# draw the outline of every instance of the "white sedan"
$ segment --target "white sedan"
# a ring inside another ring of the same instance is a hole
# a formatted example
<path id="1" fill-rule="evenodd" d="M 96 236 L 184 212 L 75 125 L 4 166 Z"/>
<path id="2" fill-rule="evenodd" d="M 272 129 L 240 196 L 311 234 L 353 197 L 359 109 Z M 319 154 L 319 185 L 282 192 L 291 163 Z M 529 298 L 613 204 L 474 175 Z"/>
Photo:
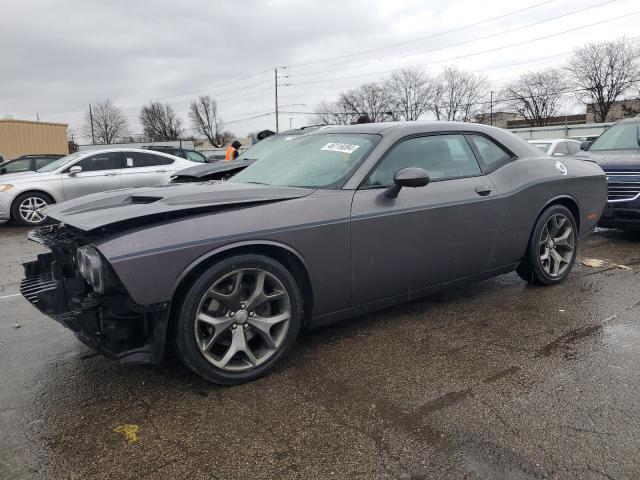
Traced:
<path id="1" fill-rule="evenodd" d="M 538 140 L 528 140 L 534 147 L 538 148 L 548 155 L 553 156 L 572 155 L 581 151 L 580 147 L 581 143 L 578 141 L 570 139 L 543 139 Z"/>
<path id="2" fill-rule="evenodd" d="M 83 151 L 77 152 L 57 160 L 41 168 L 37 171 L 3 175 L 0 179 L 0 220 L 12 220 L 21 225 L 28 226 L 38 226 L 46 221 L 46 215 L 42 212 L 45 206 L 89 194 L 122 188 L 152 186 L 167 184 L 175 172 L 196 165 L 196 162 L 165 153 L 140 149 L 120 148 Z"/>

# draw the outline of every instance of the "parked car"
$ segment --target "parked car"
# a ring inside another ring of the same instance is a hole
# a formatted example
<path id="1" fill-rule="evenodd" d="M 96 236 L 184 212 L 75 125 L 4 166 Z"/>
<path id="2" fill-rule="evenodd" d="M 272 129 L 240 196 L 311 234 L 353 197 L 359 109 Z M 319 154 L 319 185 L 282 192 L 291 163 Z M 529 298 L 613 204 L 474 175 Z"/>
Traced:
<path id="1" fill-rule="evenodd" d="M 171 179 L 171 183 L 180 183 L 219 180 L 226 180 L 261 158 L 278 150 L 286 147 L 291 140 L 295 139 L 304 134 L 317 130 L 321 126 L 311 126 L 297 129 L 288 130 L 278 134 L 268 136 L 251 147 L 239 155 L 238 158 L 232 161 L 215 161 L 205 165 L 194 166 L 176 173 Z"/>
<path id="2" fill-rule="evenodd" d="M 0 163 L 0 175 L 23 172 L 35 171 L 64 156 L 65 155 L 51 154 L 36 154 L 32 155 L 24 155 L 12 160 Z"/>
<path id="3" fill-rule="evenodd" d="M 104 149 L 78 152 L 61 158 L 46 165 L 35 172 L 27 172 L 7 174 L 0 177 L 0 220 L 12 220 L 21 225 L 34 226 L 43 224 L 46 220 L 45 206 L 93 193 L 122 188 L 160 185 L 168 183 L 169 177 L 175 172 L 195 163 L 168 154 L 138 149 Z"/>
<path id="4" fill-rule="evenodd" d="M 581 143 L 575 140 L 569 139 L 546 139 L 542 140 L 528 140 L 535 147 L 539 149 L 549 156 L 554 156 L 573 155 L 581 151 L 580 147 Z"/>
<path id="5" fill-rule="evenodd" d="M 189 368 L 212 383 L 235 384 L 259 378 L 281 360 L 292 347 L 302 327 L 313 327 L 414 299 L 440 289 L 516 270 L 526 281 L 550 286 L 565 280 L 575 263 L 578 241 L 594 229 L 607 199 L 605 174 L 596 163 L 568 157 L 552 162 L 527 142 L 506 131 L 485 125 L 448 122 L 404 122 L 330 127 L 312 132 L 255 162 L 227 182 L 182 184 L 102 193 L 51 206 L 47 214 L 60 223 L 35 230 L 29 237 L 53 250 L 26 264 L 20 292 L 41 311 L 74 331 L 81 340 L 114 360 L 141 362 L 160 362 L 168 339 L 174 342 L 177 354 Z"/>
<path id="6" fill-rule="evenodd" d="M 195 150 L 191 149 L 187 149 L 177 146 L 143 146 L 142 148 L 159 152 L 165 153 L 185 159 L 196 162 L 207 163 L 208 161 L 207 157 L 201 153 Z"/>
<path id="7" fill-rule="evenodd" d="M 581 149 L 584 150 L 592 143 L 597 139 L 599 135 L 585 135 L 581 136 L 577 136 L 567 137 L 573 140 L 575 140 L 581 143 Z"/>
<path id="8" fill-rule="evenodd" d="M 636 117 L 616 123 L 600 135 L 591 145 L 585 146 L 586 150 L 584 154 L 598 163 L 606 173 L 608 184 L 608 202 L 600 222 L 601 227 L 629 229 L 640 228 L 640 118 Z"/>

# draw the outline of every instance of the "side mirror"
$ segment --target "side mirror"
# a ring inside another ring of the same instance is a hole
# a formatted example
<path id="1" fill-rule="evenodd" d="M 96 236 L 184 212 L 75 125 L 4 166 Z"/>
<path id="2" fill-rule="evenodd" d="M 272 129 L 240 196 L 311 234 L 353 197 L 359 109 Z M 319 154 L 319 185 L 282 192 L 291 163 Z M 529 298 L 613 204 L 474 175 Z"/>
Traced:
<path id="1" fill-rule="evenodd" d="M 426 186 L 429 183 L 430 179 L 427 173 L 424 169 L 415 167 L 411 167 L 407 168 L 404 168 L 398 171 L 394 176 L 394 184 L 385 192 L 385 196 L 389 198 L 396 198 L 403 187 L 407 187 L 414 188 Z"/>
<path id="2" fill-rule="evenodd" d="M 584 151 L 588 150 L 592 142 L 587 141 L 580 143 L 580 149 Z"/>
<path id="3" fill-rule="evenodd" d="M 71 175 L 75 175 L 81 172 L 82 172 L 82 167 L 77 165 L 75 165 L 70 168 L 69 173 Z"/>
<path id="4" fill-rule="evenodd" d="M 6 174 L 7 172 L 7 171 L 6 167 L 2 167 L 1 169 L 0 167 L 0 174 Z"/>

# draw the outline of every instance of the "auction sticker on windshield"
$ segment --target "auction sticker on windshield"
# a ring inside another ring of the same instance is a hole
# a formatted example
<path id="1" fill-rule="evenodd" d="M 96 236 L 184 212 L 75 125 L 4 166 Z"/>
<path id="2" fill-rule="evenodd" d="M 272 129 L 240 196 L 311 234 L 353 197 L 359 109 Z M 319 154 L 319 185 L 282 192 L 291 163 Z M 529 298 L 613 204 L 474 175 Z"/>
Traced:
<path id="1" fill-rule="evenodd" d="M 328 143 L 322 147 L 321 150 L 338 152 L 350 154 L 354 152 L 360 146 L 358 145 L 338 143 Z"/>

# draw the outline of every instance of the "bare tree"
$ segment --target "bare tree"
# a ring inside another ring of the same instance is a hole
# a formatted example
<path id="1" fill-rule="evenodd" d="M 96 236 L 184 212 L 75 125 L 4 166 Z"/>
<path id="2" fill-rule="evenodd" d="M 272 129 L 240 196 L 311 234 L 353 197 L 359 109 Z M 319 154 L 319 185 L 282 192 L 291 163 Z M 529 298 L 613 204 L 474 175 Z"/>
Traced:
<path id="1" fill-rule="evenodd" d="M 367 115 L 372 122 L 382 122 L 396 119 L 389 91 L 386 85 L 375 82 L 370 82 L 340 95 L 337 105 L 340 110 L 350 115 L 352 124 L 359 117 Z"/>
<path id="2" fill-rule="evenodd" d="M 126 118 L 122 111 L 118 108 L 108 99 L 94 104 L 86 111 L 85 118 L 85 124 L 82 130 L 83 136 L 92 140 L 99 144 L 112 144 L 126 134 L 128 130 L 128 126 Z"/>
<path id="3" fill-rule="evenodd" d="M 522 75 L 516 80 L 507 84 L 504 88 L 502 94 L 505 105 L 525 118 L 530 126 L 537 127 L 546 126 L 551 118 L 557 114 L 566 95 L 567 85 L 561 70 L 551 68 L 538 72 L 529 72 Z"/>
<path id="4" fill-rule="evenodd" d="M 354 115 L 343 111 L 341 106 L 335 103 L 322 102 L 315 107 L 315 115 L 312 119 L 311 124 L 331 125 L 342 125 L 352 123 L 354 120 Z"/>
<path id="5" fill-rule="evenodd" d="M 580 90 L 577 94 L 579 100 L 586 104 L 592 104 L 596 121 L 605 122 L 612 105 L 616 100 L 624 94 L 639 80 L 640 72 L 640 48 L 637 41 L 623 37 L 617 40 L 588 44 L 575 50 L 566 67 L 572 78 L 574 85 Z"/>
<path id="6" fill-rule="evenodd" d="M 430 109 L 435 115 L 438 120 L 459 121 L 470 121 L 486 107 L 486 101 L 488 90 L 488 82 L 485 76 L 461 70 L 455 67 L 446 67 L 437 78 L 432 103 Z"/>
<path id="7" fill-rule="evenodd" d="M 189 115 L 192 123 L 194 132 L 205 136 L 211 145 L 215 147 L 221 147 L 224 145 L 223 132 L 224 124 L 222 120 L 218 115 L 217 108 L 217 103 L 215 99 L 211 99 L 208 95 L 201 96 L 195 101 L 191 103 Z"/>
<path id="8" fill-rule="evenodd" d="M 392 106 L 392 110 L 398 118 L 402 120 L 413 121 L 418 120 L 422 115 L 428 111 L 433 102 L 433 97 L 435 92 L 434 83 L 424 71 L 420 68 L 406 68 L 392 74 L 392 76 L 387 80 L 386 85 Z"/>
<path id="9" fill-rule="evenodd" d="M 139 119 L 142 125 L 145 136 L 151 141 L 167 141 L 179 139 L 182 130 L 181 126 L 182 122 L 169 104 L 163 104 L 159 102 L 150 102 L 149 105 L 143 106 L 140 112 Z"/>

